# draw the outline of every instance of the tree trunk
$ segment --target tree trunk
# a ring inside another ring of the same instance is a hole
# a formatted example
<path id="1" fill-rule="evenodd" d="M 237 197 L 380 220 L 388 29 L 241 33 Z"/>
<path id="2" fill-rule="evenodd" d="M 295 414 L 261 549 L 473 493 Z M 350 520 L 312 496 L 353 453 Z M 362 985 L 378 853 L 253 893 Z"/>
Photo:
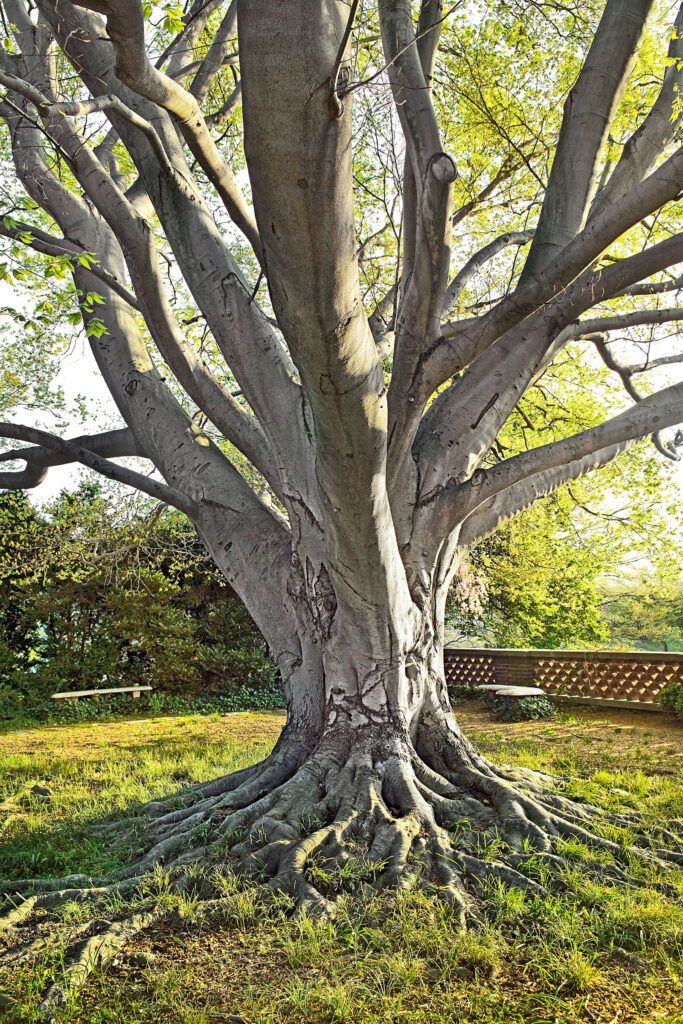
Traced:
<path id="1" fill-rule="evenodd" d="M 300 907 L 329 913 L 349 868 L 357 883 L 383 887 L 437 886 L 463 917 L 477 914 L 478 890 L 487 880 L 496 879 L 539 895 L 542 886 L 524 873 L 524 864 L 539 857 L 561 864 L 553 850 L 563 838 L 575 838 L 612 853 L 616 864 L 599 868 L 602 876 L 625 877 L 617 862 L 634 854 L 589 830 L 598 809 L 574 803 L 553 791 L 552 780 L 536 772 L 494 768 L 464 737 L 451 711 L 444 674 L 441 620 L 444 589 L 428 602 L 421 620 L 407 624 L 405 634 L 397 637 L 387 615 L 384 646 L 362 626 L 360 615 L 353 621 L 341 618 L 325 567 L 294 557 L 282 611 L 299 622 L 295 649 L 276 651 L 287 698 L 287 723 L 272 753 L 260 764 L 192 788 L 183 797 L 146 804 L 137 819 L 146 829 L 146 853 L 117 877 L 118 885 L 137 880 L 160 864 L 170 870 L 175 884 L 185 885 L 190 864 L 206 868 L 226 858 L 264 879 L 272 889 L 289 893 Z M 130 830 L 130 822 L 116 822 L 100 830 L 113 838 Z M 499 860 L 484 856 L 486 846 L 493 841 L 500 849 Z"/>
<path id="2" fill-rule="evenodd" d="M 681 307 L 636 310 L 587 320 L 583 314 L 634 289 L 668 289 L 667 282 L 645 282 L 683 260 L 683 232 L 658 240 L 628 234 L 680 196 L 683 149 L 674 151 L 677 37 L 660 96 L 591 207 L 606 140 L 651 3 L 647 0 L 610 0 L 564 115 L 558 148 L 526 272 L 482 311 L 444 323 L 444 302 L 480 264 L 521 233 L 502 236 L 473 254 L 449 287 L 451 225 L 455 164 L 447 152 L 430 89 L 443 14 L 440 3 L 423 0 L 417 34 L 410 0 L 380 0 L 376 6 L 383 52 L 370 60 L 366 82 L 356 81 L 352 41 L 359 4 L 333 0 L 294 5 L 283 0 L 239 0 L 236 6 L 244 146 L 253 212 L 196 101 L 207 94 L 203 71 L 189 92 L 173 72 L 208 26 L 210 4 L 159 59 L 153 56 L 140 0 L 54 0 L 3 3 L 13 45 L 2 60 L 0 114 L 9 126 L 17 176 L 63 237 L 5 218 L 4 234 L 49 256 L 71 254 L 82 316 L 101 372 L 126 428 L 68 441 L 20 423 L 0 424 L 0 435 L 35 446 L 18 453 L 27 470 L 0 473 L 0 487 L 36 486 L 49 466 L 75 460 L 173 505 L 190 517 L 220 570 L 247 606 L 279 665 L 287 701 L 287 724 L 274 750 L 262 763 L 141 808 L 133 820 L 108 823 L 99 830 L 116 842 L 143 828 L 142 854 L 112 879 L 71 878 L 0 884 L 0 892 L 29 895 L 9 917 L 135 888 L 159 864 L 179 891 L 211 887 L 211 867 L 231 860 L 292 895 L 298 905 L 327 910 L 346 878 L 381 886 L 436 885 L 464 916 L 477 914 L 479 887 L 492 877 L 538 894 L 537 862 L 562 868 L 562 840 L 577 839 L 610 854 L 584 871 L 623 880 L 622 860 L 681 858 L 646 844 L 623 848 L 590 828 L 600 811 L 562 797 L 559 784 L 537 773 L 492 767 L 464 738 L 449 708 L 442 661 L 444 599 L 457 557 L 534 500 L 609 462 L 639 438 L 681 423 L 683 386 L 678 383 L 641 399 L 630 378 L 654 365 L 615 366 L 637 404 L 599 425 L 488 465 L 495 442 L 520 400 L 571 339 L 683 319 Z M 403 227 L 389 299 L 394 310 L 392 371 L 380 359 L 389 337 L 373 336 L 359 249 L 352 107 L 357 86 L 374 82 L 385 70 L 406 144 Z M 157 252 L 158 231 L 170 248 L 197 314 L 179 323 Z M 129 932 L 119 923 L 89 938 L 77 958 L 79 985 L 97 960 L 121 946 Z M 224 212 L 243 233 L 263 274 L 248 282 L 222 229 Z M 105 141 L 92 148 L 79 119 L 104 112 L 112 125 Z M 253 491 L 229 447 L 240 452 L 270 489 L 272 504 Z M 147 458 L 164 482 L 111 461 L 130 454 Z M 619 239 L 634 239 L 636 251 L 605 266 L 601 256 Z M 199 63 L 207 75 L 221 66 L 224 36 Z M 265 276 L 277 330 L 256 301 Z M 184 328 L 202 320 L 212 355 Z M 515 169 L 484 186 L 470 211 Z M 61 87 L 68 61 L 82 85 Z M 129 929 L 148 927 L 155 915 L 136 914 Z M 52 169 L 65 161 L 71 173 L 68 187 Z M 64 995 L 63 986 L 46 999 L 44 1010 Z M 162 357 L 157 369 L 147 337 Z M 224 382 L 235 379 L 242 402 Z"/>

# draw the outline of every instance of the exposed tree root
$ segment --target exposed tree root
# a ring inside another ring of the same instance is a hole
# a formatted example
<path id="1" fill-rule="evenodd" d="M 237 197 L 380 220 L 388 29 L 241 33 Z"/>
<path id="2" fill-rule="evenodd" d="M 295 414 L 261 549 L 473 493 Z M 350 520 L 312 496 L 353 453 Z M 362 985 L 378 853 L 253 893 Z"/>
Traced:
<path id="1" fill-rule="evenodd" d="M 206 921 L 220 917 L 225 905 L 218 891 L 196 886 L 196 867 L 235 866 L 271 890 L 288 894 L 294 907 L 312 914 L 331 914 L 340 889 L 434 887 L 453 907 L 462 924 L 481 917 L 482 894 L 491 881 L 519 888 L 534 898 L 547 892 L 537 879 L 542 876 L 548 885 L 560 885 L 569 863 L 562 846 L 578 842 L 592 851 L 597 859 L 581 863 L 582 873 L 602 883 L 636 885 L 627 868 L 634 858 L 659 867 L 683 861 L 680 840 L 672 830 L 662 831 L 669 848 L 650 848 L 642 835 L 636 845 L 623 846 L 599 833 L 605 821 L 633 831 L 638 825 L 634 815 L 608 816 L 595 807 L 566 799 L 546 775 L 518 770 L 496 770 L 468 746 L 440 746 L 439 755 L 418 752 L 409 741 L 375 736 L 366 744 L 323 741 L 310 757 L 283 746 L 254 768 L 191 789 L 177 798 L 148 804 L 133 818 L 110 823 L 99 830 L 111 843 L 140 834 L 140 850 L 128 867 L 106 880 L 80 877 L 0 883 L 8 904 L 0 922 L 1 964 L 22 962 L 45 946 L 45 934 L 60 907 L 77 901 L 97 909 L 116 896 L 137 892 L 136 912 L 113 921 L 93 920 L 79 927 L 70 939 L 63 972 L 45 995 L 41 1011 L 49 1022 L 59 1004 L 83 986 L 90 972 L 119 953 L 132 936 L 169 914 L 141 896 L 154 869 L 164 868 L 170 893 L 190 892 L 201 901 Z"/>
<path id="2" fill-rule="evenodd" d="M 71 994 L 81 989 L 96 966 L 110 962 L 135 935 L 161 920 L 163 915 L 159 913 L 149 912 L 134 915 L 128 920 L 105 925 L 102 929 L 83 939 L 70 949 L 63 976 L 48 989 L 40 1005 L 40 1010 L 47 1024 L 51 1024 L 54 1019 L 54 1011 L 67 1000 Z"/>

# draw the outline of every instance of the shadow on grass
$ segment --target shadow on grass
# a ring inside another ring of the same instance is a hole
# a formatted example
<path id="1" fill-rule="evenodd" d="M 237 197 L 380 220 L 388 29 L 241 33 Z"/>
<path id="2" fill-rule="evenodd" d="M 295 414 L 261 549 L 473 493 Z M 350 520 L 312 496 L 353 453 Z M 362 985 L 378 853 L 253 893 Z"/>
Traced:
<path id="1" fill-rule="evenodd" d="M 270 715 L 272 726 L 254 737 L 252 729 L 244 740 L 233 734 L 229 739 L 192 734 L 193 719 L 167 720 L 161 724 L 164 734 L 125 740 L 120 734 L 130 722 L 98 723 L 97 731 L 109 728 L 113 734 L 109 743 L 94 742 L 88 726 L 55 726 L 27 732 L 33 741 L 25 749 L 6 751 L 0 745 L 0 879 L 11 881 L 34 877 L 53 877 L 68 874 L 109 875 L 127 866 L 139 849 L 140 835 L 129 835 L 115 844 L 93 835 L 97 827 L 120 818 L 133 817 L 148 800 L 178 796 L 179 803 L 185 790 L 195 784 L 244 768 L 267 756 L 276 738 Z M 33 750 L 37 743 L 43 743 L 49 748 Z"/>

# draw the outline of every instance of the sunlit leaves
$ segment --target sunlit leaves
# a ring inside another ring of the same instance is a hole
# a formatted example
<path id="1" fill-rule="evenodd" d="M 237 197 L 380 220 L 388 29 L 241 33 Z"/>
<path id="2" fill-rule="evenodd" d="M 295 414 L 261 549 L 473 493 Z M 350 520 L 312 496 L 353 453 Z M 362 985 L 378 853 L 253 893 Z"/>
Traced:
<path id="1" fill-rule="evenodd" d="M 110 333 L 102 320 L 96 317 L 88 317 L 85 327 L 87 336 L 91 338 L 99 338 Z"/>

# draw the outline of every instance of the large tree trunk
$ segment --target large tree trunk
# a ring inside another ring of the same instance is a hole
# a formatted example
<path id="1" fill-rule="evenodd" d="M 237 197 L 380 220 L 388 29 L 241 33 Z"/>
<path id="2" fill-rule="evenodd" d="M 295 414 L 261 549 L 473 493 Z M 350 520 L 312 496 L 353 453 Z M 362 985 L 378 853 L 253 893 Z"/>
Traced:
<path id="1" fill-rule="evenodd" d="M 538 773 L 493 767 L 463 735 L 449 704 L 443 668 L 442 628 L 443 586 L 430 596 L 421 619 L 407 624 L 405 635 L 396 637 L 387 613 L 387 646 L 377 643 L 377 630 L 364 630 L 360 616 L 340 616 L 325 566 L 293 558 L 282 611 L 299 622 L 296 650 L 276 650 L 286 692 L 288 721 L 272 753 L 257 765 L 193 788 L 179 797 L 142 806 L 135 820 L 145 828 L 145 850 L 115 881 L 119 885 L 136 881 L 161 864 L 171 871 L 175 886 L 186 886 L 189 866 L 229 861 L 262 878 L 275 890 L 289 893 L 301 908 L 330 912 L 344 865 L 353 859 L 356 880 L 379 887 L 437 886 L 463 917 L 477 914 L 477 891 L 491 877 L 539 894 L 542 887 L 524 873 L 524 863 L 534 856 L 560 863 L 553 849 L 562 838 L 575 837 L 611 852 L 617 861 L 628 856 L 621 848 L 589 830 L 598 810 L 563 798 L 548 779 Z M 130 832 L 130 821 L 105 825 L 101 831 L 115 839 Z M 501 850 L 496 860 L 483 856 L 487 842 L 495 840 Z M 82 885 L 81 878 L 59 880 L 62 886 Z M 600 872 L 623 877 L 617 864 Z"/>

